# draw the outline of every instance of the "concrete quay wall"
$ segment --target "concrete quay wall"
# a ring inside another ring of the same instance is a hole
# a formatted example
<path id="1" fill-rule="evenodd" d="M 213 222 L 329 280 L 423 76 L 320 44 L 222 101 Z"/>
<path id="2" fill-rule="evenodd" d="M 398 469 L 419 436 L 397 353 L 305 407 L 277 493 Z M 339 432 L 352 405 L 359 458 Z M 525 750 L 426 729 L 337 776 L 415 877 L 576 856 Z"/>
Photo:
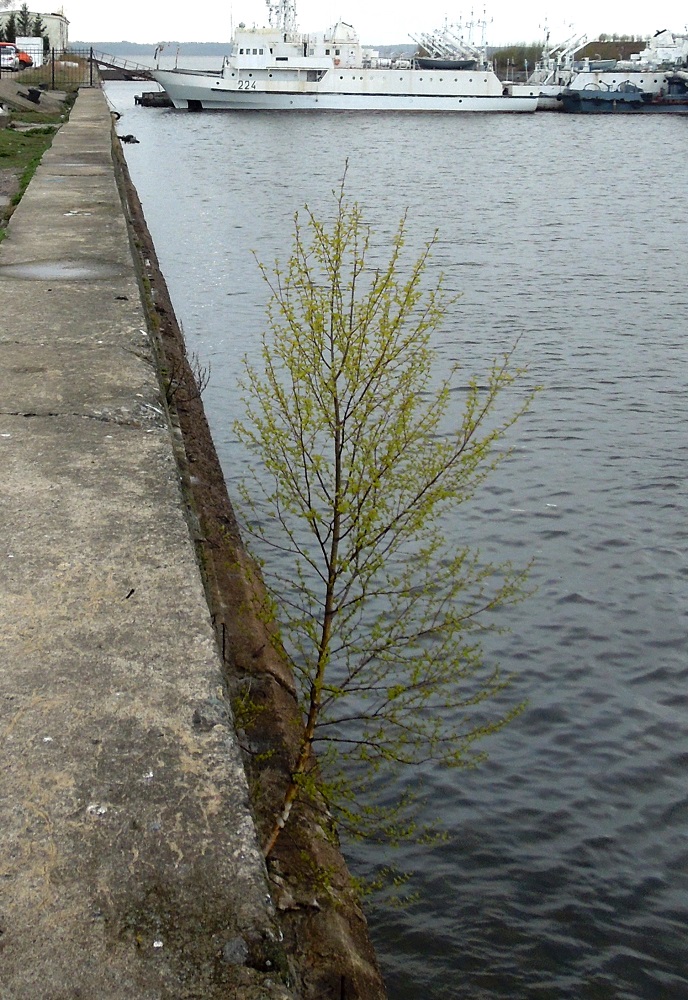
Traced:
<path id="1" fill-rule="evenodd" d="M 0 247 L 0 452 L 3 472 L 0 499 L 0 1000 L 73 1000 L 77 997 L 210 1000 L 384 1000 L 386 993 L 364 919 L 328 816 L 301 808 L 266 867 L 259 849 L 292 767 L 297 709 L 292 679 L 252 610 L 261 583 L 242 543 L 167 288 L 101 92 L 84 88 L 13 216 L 7 240 Z M 246 690 L 261 710 L 241 740 L 267 752 L 241 756 L 228 695 Z"/>
<path id="2" fill-rule="evenodd" d="M 225 696 L 223 675 L 186 515 L 173 437 L 161 397 L 150 338 L 113 165 L 110 115 L 101 90 L 81 90 L 68 123 L 59 131 L 15 213 L 0 252 L 0 901 L 0 995 L 3 1000 L 218 998 L 282 1000 L 295 995 L 278 973 L 285 959 L 249 804 L 245 774 Z"/>

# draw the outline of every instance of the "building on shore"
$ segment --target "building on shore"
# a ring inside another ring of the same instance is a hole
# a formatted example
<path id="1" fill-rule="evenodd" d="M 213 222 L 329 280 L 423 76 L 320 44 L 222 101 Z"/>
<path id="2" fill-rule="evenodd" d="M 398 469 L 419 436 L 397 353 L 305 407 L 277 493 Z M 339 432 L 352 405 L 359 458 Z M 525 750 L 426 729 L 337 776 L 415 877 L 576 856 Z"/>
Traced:
<path id="1" fill-rule="evenodd" d="M 68 31 L 69 23 L 61 7 L 57 13 L 45 13 L 38 11 L 28 11 L 32 22 L 39 16 L 44 27 L 44 35 L 48 38 L 49 48 L 61 52 L 68 48 Z M 8 9 L 0 11 L 0 28 L 4 32 L 7 22 L 13 15 L 16 21 L 21 11 L 17 9 Z"/>

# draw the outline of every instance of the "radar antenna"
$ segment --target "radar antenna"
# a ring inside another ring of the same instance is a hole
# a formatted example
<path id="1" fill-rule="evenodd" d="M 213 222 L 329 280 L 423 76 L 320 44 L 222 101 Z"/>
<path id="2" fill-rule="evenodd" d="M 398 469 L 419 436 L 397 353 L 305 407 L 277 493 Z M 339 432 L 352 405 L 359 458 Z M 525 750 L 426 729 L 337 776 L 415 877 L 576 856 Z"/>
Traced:
<path id="1" fill-rule="evenodd" d="M 296 32 L 296 9 L 295 0 L 266 0 L 269 16 L 269 23 L 271 27 L 287 33 Z M 4 1 L 0 0 L 0 4 Z"/>

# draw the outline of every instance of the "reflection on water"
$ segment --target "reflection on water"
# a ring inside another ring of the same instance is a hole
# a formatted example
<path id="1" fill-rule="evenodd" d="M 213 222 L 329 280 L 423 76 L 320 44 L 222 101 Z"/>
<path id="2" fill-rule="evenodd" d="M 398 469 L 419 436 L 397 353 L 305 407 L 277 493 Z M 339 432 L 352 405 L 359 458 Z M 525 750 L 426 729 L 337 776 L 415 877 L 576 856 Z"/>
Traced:
<path id="1" fill-rule="evenodd" d="M 108 87 L 127 128 L 141 140 L 126 153 L 189 346 L 212 365 L 212 382 L 204 399 L 230 488 L 242 455 L 230 429 L 239 407 L 235 383 L 243 353 L 255 354 L 266 296 L 252 253 L 268 263 L 288 249 L 291 217 L 306 202 L 321 213 L 349 158 L 349 193 L 364 203 L 380 240 L 391 234 L 406 206 L 417 245 L 439 228 L 433 263 L 460 298 L 437 342 L 440 361 L 457 360 L 478 372 L 520 335 L 519 357 L 544 389 L 511 438 L 516 449 L 473 504 L 456 515 L 456 537 L 473 539 L 487 557 L 522 564 L 534 556 L 535 599 L 499 615 L 511 633 L 486 637 L 486 654 L 516 675 L 514 695 L 530 702 L 525 714 L 490 743 L 491 761 L 472 773 L 424 773 L 430 818 L 441 810 L 451 832 L 447 842 L 432 849 L 408 847 L 396 861 L 415 872 L 421 900 L 402 912 L 371 909 L 370 920 L 393 1000 L 497 997 L 578 998 L 670 998 L 688 996 L 688 975 L 683 938 L 688 909 L 688 794 L 684 777 L 688 756 L 686 508 L 686 286 L 685 129 L 679 118 L 603 121 L 559 116 L 430 116 L 272 113 L 206 116 L 134 108 L 132 84 Z M 377 851 L 356 845 L 349 852 L 353 866 L 364 872 L 378 860 Z"/>

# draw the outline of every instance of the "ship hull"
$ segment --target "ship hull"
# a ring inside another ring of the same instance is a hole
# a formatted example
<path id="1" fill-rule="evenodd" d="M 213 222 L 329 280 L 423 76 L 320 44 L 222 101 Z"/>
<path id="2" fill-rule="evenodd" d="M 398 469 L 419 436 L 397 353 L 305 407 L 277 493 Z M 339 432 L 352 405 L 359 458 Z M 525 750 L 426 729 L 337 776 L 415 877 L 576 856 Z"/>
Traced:
<path id="1" fill-rule="evenodd" d="M 166 92 L 177 109 L 256 111 L 287 110 L 300 111 L 381 111 L 442 112 L 506 112 L 529 113 L 536 111 L 537 95 L 515 96 L 510 94 L 470 92 L 477 90 L 475 73 L 465 87 L 452 87 L 450 79 L 434 82 L 426 77 L 424 88 L 421 71 L 410 71 L 395 74 L 394 91 L 381 86 L 387 82 L 364 70 L 339 76 L 336 88 L 328 89 L 327 84 L 302 82 L 280 84 L 260 79 L 250 81 L 249 88 L 238 90 L 236 81 L 229 82 L 223 75 L 201 74 L 178 70 L 155 70 L 153 76 Z"/>
<path id="2" fill-rule="evenodd" d="M 642 93 L 578 91 L 564 90 L 561 95 L 561 100 L 563 111 L 576 114 L 688 114 L 688 94 L 655 96 Z"/>

